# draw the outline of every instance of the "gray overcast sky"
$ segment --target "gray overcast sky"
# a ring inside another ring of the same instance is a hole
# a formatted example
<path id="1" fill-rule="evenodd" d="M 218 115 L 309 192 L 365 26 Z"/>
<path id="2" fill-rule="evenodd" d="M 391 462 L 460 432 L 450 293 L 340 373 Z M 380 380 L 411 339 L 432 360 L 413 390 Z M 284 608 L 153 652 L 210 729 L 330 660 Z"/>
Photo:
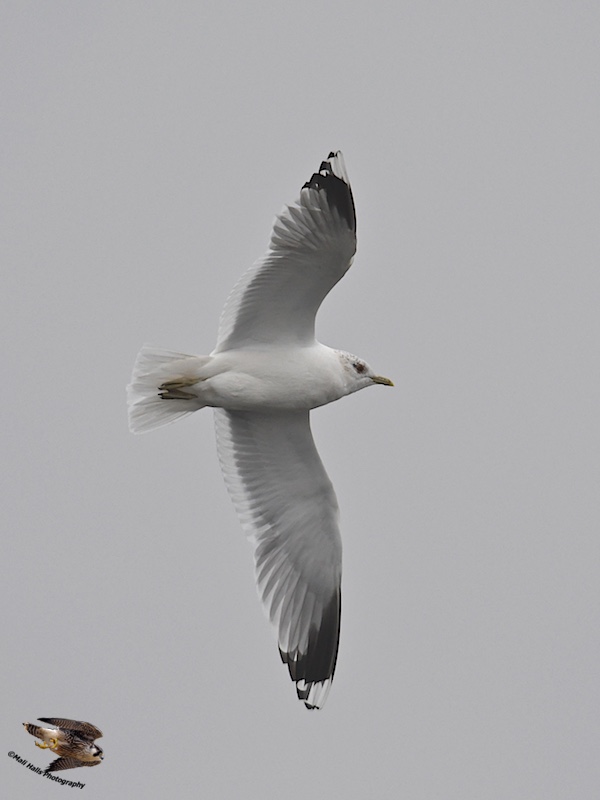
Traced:
<path id="1" fill-rule="evenodd" d="M 1 12 L 2 109 L 3 429 L 4 620 L 4 744 L 42 768 L 49 760 L 20 726 L 38 715 L 86 719 L 103 729 L 104 765 L 62 775 L 85 783 L 85 798 L 406 798 L 410 800 L 592 800 L 600 786 L 598 681 L 599 453 L 599 11 L 596 2 L 565 2 L 33 2 L 5 0 Z M 336 678 L 325 710 L 309 713 L 298 702 L 255 594 L 251 554 L 221 480 L 209 411 L 142 438 L 128 434 L 124 392 L 136 353 L 144 341 L 199 354 L 213 349 L 220 310 L 233 282 L 266 248 L 274 213 L 293 198 L 329 149 L 344 151 L 357 205 L 359 248 L 354 267 L 324 304 L 317 329 L 322 342 L 355 352 L 396 382 L 396 389 L 362 392 L 312 414 L 315 437 L 341 503 L 344 552 L 342 637 Z M 6 797 L 74 796 L 4 756 Z"/>

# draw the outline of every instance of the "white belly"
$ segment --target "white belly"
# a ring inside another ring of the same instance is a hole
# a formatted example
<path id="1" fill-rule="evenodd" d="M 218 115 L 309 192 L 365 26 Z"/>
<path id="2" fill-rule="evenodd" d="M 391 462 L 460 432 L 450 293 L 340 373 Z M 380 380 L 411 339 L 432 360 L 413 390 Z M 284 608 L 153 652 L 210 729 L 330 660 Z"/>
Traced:
<path id="1" fill-rule="evenodd" d="M 207 377 L 194 387 L 203 403 L 210 406 L 243 411 L 292 410 L 311 409 L 338 399 L 347 393 L 344 381 L 344 371 L 335 352 L 319 344 L 310 348 L 228 351 L 213 355 L 207 370 Z"/>

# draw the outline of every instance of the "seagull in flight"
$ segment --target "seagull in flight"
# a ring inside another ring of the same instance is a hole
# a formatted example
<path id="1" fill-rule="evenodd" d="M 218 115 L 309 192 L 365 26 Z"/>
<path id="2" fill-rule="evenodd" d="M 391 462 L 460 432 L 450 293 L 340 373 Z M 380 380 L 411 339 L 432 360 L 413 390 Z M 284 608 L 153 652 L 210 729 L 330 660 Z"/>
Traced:
<path id="1" fill-rule="evenodd" d="M 356 221 L 353 197 L 342 154 L 333 151 L 301 189 L 298 201 L 285 207 L 275 221 L 267 254 L 246 272 L 232 290 L 221 315 L 216 348 L 207 356 L 193 356 L 144 345 L 137 358 L 128 390 L 129 427 L 133 433 L 147 432 L 206 407 L 214 408 L 218 452 L 224 478 L 240 520 L 253 545 L 258 593 L 277 635 L 280 655 L 295 683 L 298 697 L 310 710 L 323 707 L 335 672 L 340 630 L 342 550 L 336 496 L 313 441 L 309 419 L 310 410 L 372 385 L 393 386 L 392 381 L 374 372 L 365 361 L 349 353 L 323 345 L 315 339 L 315 316 L 324 298 L 351 266 L 356 247 Z"/>

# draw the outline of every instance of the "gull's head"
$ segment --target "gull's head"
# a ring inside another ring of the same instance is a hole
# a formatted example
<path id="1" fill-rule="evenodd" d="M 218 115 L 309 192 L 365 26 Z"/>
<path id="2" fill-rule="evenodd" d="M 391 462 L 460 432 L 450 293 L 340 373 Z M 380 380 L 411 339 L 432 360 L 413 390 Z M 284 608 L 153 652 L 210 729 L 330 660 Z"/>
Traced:
<path id="1" fill-rule="evenodd" d="M 394 384 L 390 379 L 377 374 L 373 370 L 365 361 L 349 353 L 338 351 L 339 356 L 344 370 L 347 392 L 351 393 L 374 384 L 379 384 L 387 386 L 393 386 Z"/>

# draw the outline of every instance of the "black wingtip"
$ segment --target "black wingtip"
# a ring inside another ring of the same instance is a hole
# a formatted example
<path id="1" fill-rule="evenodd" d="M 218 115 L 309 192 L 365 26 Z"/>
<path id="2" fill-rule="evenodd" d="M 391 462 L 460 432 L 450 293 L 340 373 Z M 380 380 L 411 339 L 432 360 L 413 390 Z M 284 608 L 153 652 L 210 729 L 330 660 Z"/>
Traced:
<path id="1" fill-rule="evenodd" d="M 336 209 L 347 223 L 350 230 L 356 231 L 356 220 L 355 209 L 352 192 L 341 152 L 331 151 L 327 160 L 321 162 L 319 170 L 301 187 L 325 192 L 330 205 Z"/>
<path id="2" fill-rule="evenodd" d="M 311 628 L 306 653 L 289 653 L 279 650 L 282 661 L 287 665 L 291 678 L 295 682 L 298 698 L 303 701 L 308 710 L 317 710 L 323 705 L 335 672 L 339 645 L 341 610 L 341 592 L 338 590 L 324 609 L 320 626 Z M 309 701 L 316 698 L 318 703 L 320 693 L 323 697 L 319 705 Z M 311 697 L 315 685 L 320 685 L 320 689 Z"/>

